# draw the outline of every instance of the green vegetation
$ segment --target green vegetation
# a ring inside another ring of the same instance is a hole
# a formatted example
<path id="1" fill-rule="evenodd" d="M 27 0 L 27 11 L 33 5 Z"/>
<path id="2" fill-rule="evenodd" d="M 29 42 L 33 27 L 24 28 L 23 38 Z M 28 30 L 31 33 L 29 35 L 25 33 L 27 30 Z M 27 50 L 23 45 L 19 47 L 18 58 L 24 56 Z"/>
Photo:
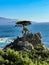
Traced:
<path id="1" fill-rule="evenodd" d="M 49 65 L 49 51 L 48 50 L 44 50 L 44 49 L 41 44 L 39 46 L 39 44 L 36 46 L 35 47 L 33 50 L 29 51 L 14 51 L 14 50 L 9 48 L 5 50 L 0 50 L 0 65 Z"/>

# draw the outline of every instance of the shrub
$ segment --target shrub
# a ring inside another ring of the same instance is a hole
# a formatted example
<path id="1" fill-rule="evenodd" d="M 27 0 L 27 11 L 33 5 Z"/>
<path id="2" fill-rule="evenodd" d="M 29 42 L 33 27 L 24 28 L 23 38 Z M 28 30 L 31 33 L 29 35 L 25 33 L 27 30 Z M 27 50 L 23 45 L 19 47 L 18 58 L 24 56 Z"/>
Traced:
<path id="1" fill-rule="evenodd" d="M 49 65 L 49 52 L 44 50 L 40 51 L 36 49 L 30 51 L 24 52 L 26 51 L 15 51 L 11 49 L 6 49 L 8 50 L 0 50 L 0 65 Z"/>

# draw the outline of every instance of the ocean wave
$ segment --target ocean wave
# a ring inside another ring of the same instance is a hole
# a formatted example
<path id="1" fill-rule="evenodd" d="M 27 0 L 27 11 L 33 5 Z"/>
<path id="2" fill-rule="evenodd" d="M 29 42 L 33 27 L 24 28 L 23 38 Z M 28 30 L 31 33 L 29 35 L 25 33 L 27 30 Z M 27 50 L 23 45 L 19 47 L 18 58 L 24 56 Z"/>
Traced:
<path id="1" fill-rule="evenodd" d="M 5 43 L 9 43 L 14 41 L 12 40 L 7 39 L 9 38 L 0 38 L 0 42 Z"/>
<path id="2" fill-rule="evenodd" d="M 0 50 L 4 49 L 0 47 Z"/>

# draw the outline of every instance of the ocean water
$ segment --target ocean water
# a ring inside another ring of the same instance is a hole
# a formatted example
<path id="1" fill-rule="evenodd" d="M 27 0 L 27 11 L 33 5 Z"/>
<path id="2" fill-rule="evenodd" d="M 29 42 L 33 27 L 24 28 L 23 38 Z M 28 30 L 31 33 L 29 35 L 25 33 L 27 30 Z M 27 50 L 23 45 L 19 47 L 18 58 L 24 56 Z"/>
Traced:
<path id="1" fill-rule="evenodd" d="M 0 49 L 2 49 L 8 44 L 12 41 L 15 40 L 13 39 L 18 37 L 16 36 L 22 36 L 22 32 L 21 34 L 22 28 L 20 27 L 16 27 L 13 25 L 0 25 Z M 33 24 L 29 26 L 28 25 L 28 30 L 29 28 L 30 32 L 34 33 L 41 32 L 42 38 L 43 43 L 48 47 L 49 47 L 49 23 L 35 23 Z"/>

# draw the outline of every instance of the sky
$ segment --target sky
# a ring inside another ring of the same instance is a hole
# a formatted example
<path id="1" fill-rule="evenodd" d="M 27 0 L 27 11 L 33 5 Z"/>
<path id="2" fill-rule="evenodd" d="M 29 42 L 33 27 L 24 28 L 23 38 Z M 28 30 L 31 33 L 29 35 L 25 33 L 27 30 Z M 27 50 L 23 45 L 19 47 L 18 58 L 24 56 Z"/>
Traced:
<path id="1" fill-rule="evenodd" d="M 0 0 L 0 17 L 4 17 L 13 19 L 24 20 L 29 20 L 37 22 L 49 22 L 49 0 Z"/>

